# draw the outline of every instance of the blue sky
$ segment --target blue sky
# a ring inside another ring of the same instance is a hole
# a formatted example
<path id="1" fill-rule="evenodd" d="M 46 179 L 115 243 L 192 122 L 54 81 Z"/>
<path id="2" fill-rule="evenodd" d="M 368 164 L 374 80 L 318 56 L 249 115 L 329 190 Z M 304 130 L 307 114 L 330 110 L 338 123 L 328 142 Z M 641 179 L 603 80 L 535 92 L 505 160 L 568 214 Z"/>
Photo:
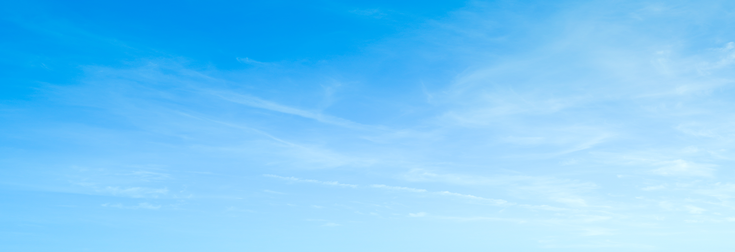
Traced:
<path id="1" fill-rule="evenodd" d="M 266 3 L 214 1 L 21 1 L 2 1 L 0 25 L 0 203 L 0 251 L 733 251 L 735 230 L 735 88 L 735 3 L 730 1 L 272 1 Z"/>

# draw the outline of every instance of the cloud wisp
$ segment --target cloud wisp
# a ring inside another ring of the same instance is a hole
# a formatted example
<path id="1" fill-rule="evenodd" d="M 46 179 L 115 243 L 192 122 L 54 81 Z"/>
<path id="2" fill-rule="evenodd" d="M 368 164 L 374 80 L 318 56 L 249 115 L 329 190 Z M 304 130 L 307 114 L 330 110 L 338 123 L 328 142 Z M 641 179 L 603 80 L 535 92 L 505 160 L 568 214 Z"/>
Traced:
<path id="1" fill-rule="evenodd" d="M 273 178 L 289 181 L 294 182 L 311 183 L 325 185 L 331 186 L 346 187 L 355 188 L 359 187 L 357 185 L 340 183 L 336 181 L 323 181 L 308 179 L 304 179 L 293 177 L 285 177 L 276 175 L 266 174 L 262 176 Z"/>

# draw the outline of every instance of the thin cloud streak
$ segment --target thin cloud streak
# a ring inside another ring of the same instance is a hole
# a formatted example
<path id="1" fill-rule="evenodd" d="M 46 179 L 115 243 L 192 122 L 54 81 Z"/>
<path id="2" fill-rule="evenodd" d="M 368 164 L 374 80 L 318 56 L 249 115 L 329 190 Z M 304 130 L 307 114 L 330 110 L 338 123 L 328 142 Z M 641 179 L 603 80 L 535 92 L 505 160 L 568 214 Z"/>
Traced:
<path id="1" fill-rule="evenodd" d="M 281 105 L 276 103 L 264 100 L 253 96 L 240 94 L 236 94 L 228 92 L 212 91 L 212 94 L 222 99 L 232 102 L 244 105 L 268 110 L 302 117 L 315 120 L 324 123 L 348 128 L 364 130 L 374 130 L 378 128 L 358 124 L 347 120 L 315 112 L 303 110 Z"/>
<path id="2" fill-rule="evenodd" d="M 268 174 L 262 175 L 266 177 L 281 179 L 286 181 L 299 182 L 312 183 L 319 184 L 333 186 L 346 187 L 355 188 L 359 187 L 357 185 L 347 184 L 340 183 L 335 181 L 323 181 L 308 179 L 302 179 L 294 177 L 286 177 Z"/>

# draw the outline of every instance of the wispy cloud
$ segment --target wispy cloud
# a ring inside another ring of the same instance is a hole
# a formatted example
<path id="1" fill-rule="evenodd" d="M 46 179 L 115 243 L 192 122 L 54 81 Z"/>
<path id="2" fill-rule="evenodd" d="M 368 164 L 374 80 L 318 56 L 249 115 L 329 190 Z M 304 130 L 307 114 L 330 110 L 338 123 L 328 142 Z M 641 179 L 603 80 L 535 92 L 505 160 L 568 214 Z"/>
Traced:
<path id="1" fill-rule="evenodd" d="M 457 197 L 475 200 L 485 201 L 490 202 L 496 205 L 503 205 L 508 203 L 508 202 L 504 200 L 492 199 L 485 198 L 467 194 L 463 194 L 455 193 L 447 191 L 442 191 L 437 193 L 440 195 L 443 195 Z"/>
<path id="2" fill-rule="evenodd" d="M 390 190 L 405 191 L 410 192 L 423 193 L 428 191 L 424 189 L 411 188 L 407 187 L 391 186 L 384 185 L 380 184 L 374 184 L 370 187 L 377 188 Z"/>
<path id="3" fill-rule="evenodd" d="M 274 102 L 264 100 L 253 96 L 220 91 L 211 91 L 212 94 L 225 100 L 236 103 L 257 108 L 293 115 L 315 120 L 323 123 L 356 129 L 378 129 L 375 127 L 370 127 L 362 125 L 343 119 L 327 115 L 317 112 L 304 110 L 281 105 Z"/>
<path id="4" fill-rule="evenodd" d="M 446 191 L 430 192 L 424 189 L 410 188 L 408 187 L 390 186 L 379 184 L 374 184 L 370 187 L 388 190 L 398 191 L 402 191 L 416 193 L 430 193 L 443 196 L 448 196 L 455 197 L 472 200 L 487 202 L 489 202 L 495 205 L 513 205 L 504 200 L 484 198 L 482 197 L 467 194 L 463 194 Z"/>
<path id="5" fill-rule="evenodd" d="M 663 167 L 653 170 L 653 172 L 660 175 L 669 176 L 698 176 L 709 177 L 713 175 L 714 169 L 711 167 L 714 165 L 700 164 L 694 163 L 679 159 L 667 162 L 662 162 L 660 165 Z"/>
<path id="6" fill-rule="evenodd" d="M 268 63 L 259 61 L 246 57 L 244 58 L 238 57 L 235 59 L 239 62 L 247 64 L 258 65 L 270 65 L 273 63 Z"/>
<path id="7" fill-rule="evenodd" d="M 156 188 L 134 187 L 127 187 L 109 186 L 105 186 L 107 187 L 95 189 L 97 192 L 117 196 L 136 198 L 157 198 L 168 194 L 169 190 L 166 188 Z"/>
<path id="8" fill-rule="evenodd" d="M 161 208 L 161 205 L 155 205 L 148 203 L 144 202 L 136 205 L 128 206 L 118 203 L 113 204 L 107 203 L 101 205 L 101 206 L 106 207 L 116 208 L 123 209 L 142 209 L 153 210 L 157 210 Z"/>
<path id="9" fill-rule="evenodd" d="M 447 216 L 430 214 L 425 212 L 419 212 L 417 213 L 409 213 L 407 216 L 415 218 L 423 218 L 443 220 L 447 220 L 461 222 L 486 222 L 491 221 L 489 222 L 498 221 L 506 222 L 525 223 L 529 221 L 523 220 L 507 218 L 490 217 L 476 216 L 465 217 L 453 216 Z"/>
<path id="10" fill-rule="evenodd" d="M 304 179 L 293 177 L 285 177 L 276 175 L 266 174 L 262 176 L 273 178 L 281 179 L 283 180 L 295 182 L 312 183 L 324 185 L 335 186 L 344 187 L 357 188 L 357 185 L 340 183 L 336 181 L 323 181 L 308 179 Z"/>

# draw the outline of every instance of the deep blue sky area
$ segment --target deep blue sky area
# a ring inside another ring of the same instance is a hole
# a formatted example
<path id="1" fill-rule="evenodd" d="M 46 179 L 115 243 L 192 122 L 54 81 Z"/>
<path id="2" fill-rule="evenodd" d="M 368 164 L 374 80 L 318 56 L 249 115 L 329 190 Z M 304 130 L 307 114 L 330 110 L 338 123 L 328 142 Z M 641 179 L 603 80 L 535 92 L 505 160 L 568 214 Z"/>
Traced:
<path id="1" fill-rule="evenodd" d="M 369 45 L 387 37 L 421 26 L 428 20 L 439 18 L 464 5 L 462 1 L 411 2 L 347 1 L 340 2 L 326 1 L 297 2 L 289 1 L 244 2 L 216 1 L 71 1 L 25 1 L 4 3 L 2 24 L 4 36 L 3 65 L 8 70 L 2 76 L 15 84 L 22 81 L 22 85 L 4 85 L 3 99 L 18 98 L 7 93 L 28 94 L 31 90 L 25 89 L 38 81 L 61 83 L 68 83 L 81 74 L 80 65 L 100 65 L 119 66 L 135 62 L 141 58 L 155 58 L 170 57 L 185 58 L 194 65 L 215 67 L 224 70 L 242 69 L 243 65 L 237 58 L 247 58 L 261 62 L 298 62 L 309 64 L 357 53 Z"/>
<path id="2" fill-rule="evenodd" d="M 0 1 L 0 251 L 401 251 L 734 251 L 735 227 L 735 38 L 734 1 L 525 1 Z"/>

